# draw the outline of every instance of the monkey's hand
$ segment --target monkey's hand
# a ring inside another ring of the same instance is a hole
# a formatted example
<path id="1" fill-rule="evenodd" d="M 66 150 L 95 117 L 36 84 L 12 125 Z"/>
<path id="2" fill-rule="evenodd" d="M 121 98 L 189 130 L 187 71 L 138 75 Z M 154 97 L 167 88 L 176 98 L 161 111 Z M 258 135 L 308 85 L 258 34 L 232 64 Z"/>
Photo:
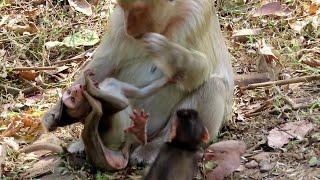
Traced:
<path id="1" fill-rule="evenodd" d="M 166 56 L 171 49 L 171 45 L 168 39 L 164 36 L 160 34 L 156 33 L 147 33 L 143 38 L 146 50 L 152 55 L 157 57 L 162 56 Z"/>
<path id="2" fill-rule="evenodd" d="M 124 130 L 127 133 L 131 133 L 136 136 L 136 137 L 140 143 L 144 145 L 147 143 L 146 126 L 148 119 L 149 115 L 142 110 L 140 112 L 136 110 L 134 110 L 132 115 L 130 117 L 133 123 L 130 127 Z"/>

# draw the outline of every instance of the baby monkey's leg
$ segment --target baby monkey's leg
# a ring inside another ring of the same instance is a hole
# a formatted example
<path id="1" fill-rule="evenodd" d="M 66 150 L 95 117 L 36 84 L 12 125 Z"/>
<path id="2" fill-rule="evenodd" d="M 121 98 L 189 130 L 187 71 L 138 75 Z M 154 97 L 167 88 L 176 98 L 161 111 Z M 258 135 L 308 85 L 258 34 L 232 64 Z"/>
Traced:
<path id="1" fill-rule="evenodd" d="M 131 114 L 130 118 L 132 121 L 132 125 L 128 128 L 124 130 L 125 132 L 133 134 L 138 140 L 141 144 L 145 145 L 147 142 L 146 127 L 149 115 L 142 110 L 141 111 L 135 110 L 134 109 L 132 116 Z"/>

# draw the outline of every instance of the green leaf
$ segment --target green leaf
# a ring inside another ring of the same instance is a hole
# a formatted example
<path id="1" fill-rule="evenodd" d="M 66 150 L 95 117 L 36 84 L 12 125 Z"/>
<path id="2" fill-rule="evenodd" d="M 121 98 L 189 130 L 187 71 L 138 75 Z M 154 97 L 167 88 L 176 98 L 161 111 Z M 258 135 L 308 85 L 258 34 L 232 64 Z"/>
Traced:
<path id="1" fill-rule="evenodd" d="M 312 135 L 312 139 L 314 139 L 316 141 L 320 141 L 320 133 L 316 133 Z"/>
<path id="2" fill-rule="evenodd" d="M 311 157 L 311 158 L 308 163 L 309 163 L 309 166 L 312 167 L 317 165 L 317 160 L 318 162 L 317 157 Z"/>
<path id="3" fill-rule="evenodd" d="M 208 162 L 204 164 L 205 171 L 207 171 L 215 168 L 216 166 L 217 168 L 217 164 L 213 162 Z"/>
<path id="4" fill-rule="evenodd" d="M 88 30 L 86 30 L 82 32 L 77 32 L 70 36 L 66 37 L 63 41 L 64 44 L 69 47 L 86 46 L 92 46 L 96 44 L 100 41 L 98 34 L 94 31 Z"/>

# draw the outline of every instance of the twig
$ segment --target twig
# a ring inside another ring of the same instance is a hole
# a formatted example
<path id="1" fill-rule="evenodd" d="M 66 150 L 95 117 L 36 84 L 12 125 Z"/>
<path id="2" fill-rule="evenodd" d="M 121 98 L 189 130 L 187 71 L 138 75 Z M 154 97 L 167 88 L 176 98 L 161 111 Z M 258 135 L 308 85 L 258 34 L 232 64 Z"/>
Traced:
<path id="1" fill-rule="evenodd" d="M 310 52 L 318 54 L 320 54 L 320 49 L 316 48 L 312 48 L 314 49 L 304 49 L 300 50 L 296 53 L 298 58 L 300 59 L 302 55 L 306 52 L 306 53 Z"/>
<path id="2" fill-rule="evenodd" d="M 242 86 L 246 86 L 250 84 L 259 83 L 270 81 L 270 77 L 268 73 L 251 73 L 247 74 L 239 74 L 235 75 L 234 81 L 235 85 Z"/>
<path id="3" fill-rule="evenodd" d="M 289 104 L 293 110 L 304 109 L 311 107 L 314 104 L 312 103 L 295 103 L 291 98 L 284 94 L 282 92 L 279 87 L 275 87 L 275 90 L 280 94 L 284 97 L 283 98 L 287 104 Z"/>
<path id="4" fill-rule="evenodd" d="M 262 112 L 263 111 L 267 109 L 268 109 L 268 108 L 272 103 L 274 99 L 275 98 L 272 98 L 268 100 L 263 103 L 263 104 L 256 108 L 251 110 L 244 114 L 244 116 L 248 118 L 251 117 L 260 115 Z"/>
<path id="5" fill-rule="evenodd" d="M 57 11 L 55 6 L 53 5 L 52 0 L 46 0 L 46 3 L 47 1 L 52 8 L 55 13 L 58 17 L 60 21 L 63 21 L 61 17 L 60 17 L 58 12 Z"/>
<path id="6" fill-rule="evenodd" d="M 312 67 L 320 67 L 320 61 L 312 59 L 310 60 L 302 60 L 301 62 Z"/>
<path id="7" fill-rule="evenodd" d="M 239 89 L 246 90 L 251 90 L 260 87 L 265 87 L 275 85 L 283 85 L 296 83 L 303 82 L 308 82 L 318 80 L 320 80 L 320 75 L 309 75 L 311 76 L 306 76 L 302 77 L 287 79 L 285 80 L 273 81 L 261 83 L 249 84 L 248 86 L 242 87 Z"/>
<path id="8" fill-rule="evenodd" d="M 74 57 L 67 59 L 59 61 L 57 61 L 50 64 L 57 65 L 64 64 L 75 61 L 80 61 L 85 59 L 85 55 L 89 52 L 93 50 L 92 48 Z"/>
<path id="9" fill-rule="evenodd" d="M 45 67 L 45 66 L 43 67 L 20 67 L 12 68 L 12 71 L 23 71 L 38 70 L 55 70 L 58 68 L 54 66 L 49 66 Z M 7 69 L 9 69 L 8 67 Z"/>
<path id="10" fill-rule="evenodd" d="M 50 64 L 56 65 L 65 64 L 66 64 L 70 62 L 79 61 L 84 60 L 84 57 L 80 57 L 76 56 L 77 57 L 74 57 L 67 59 L 59 61 L 57 61 Z"/>

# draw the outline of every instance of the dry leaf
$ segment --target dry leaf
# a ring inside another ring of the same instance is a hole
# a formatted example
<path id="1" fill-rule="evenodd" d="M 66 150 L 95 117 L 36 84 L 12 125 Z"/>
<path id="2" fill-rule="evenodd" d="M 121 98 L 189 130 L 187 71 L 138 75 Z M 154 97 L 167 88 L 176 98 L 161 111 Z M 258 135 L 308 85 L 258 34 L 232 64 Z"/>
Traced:
<path id="1" fill-rule="evenodd" d="M 234 31 L 232 37 L 244 36 L 257 35 L 261 33 L 261 29 L 240 29 L 242 30 L 238 30 Z"/>
<path id="2" fill-rule="evenodd" d="M 15 141 L 13 137 L 4 137 L 3 140 L 4 143 L 15 151 L 18 151 L 19 149 L 19 144 Z"/>
<path id="3" fill-rule="evenodd" d="M 45 174 L 49 172 L 52 172 L 55 168 L 59 167 L 58 166 L 61 162 L 61 158 L 56 156 L 48 156 L 41 159 L 41 160 L 36 163 L 30 168 L 26 170 L 27 171 L 22 174 L 21 173 L 21 177 L 28 179 L 37 177 L 38 176 Z"/>
<path id="4" fill-rule="evenodd" d="M 317 30 L 320 24 L 320 17 L 316 15 L 315 16 L 311 16 L 305 19 L 306 20 L 297 21 L 289 23 L 289 25 L 292 29 L 301 34 L 304 31 L 310 32 L 315 31 Z"/>
<path id="5" fill-rule="evenodd" d="M 205 154 L 205 162 L 212 161 L 216 164 L 217 164 L 217 167 L 212 170 L 209 171 L 206 176 L 208 180 L 222 180 L 233 172 L 239 167 L 241 163 L 240 160 L 240 156 L 245 153 L 246 147 L 245 143 L 242 141 L 228 140 L 230 141 L 223 141 L 209 146 Z"/>
<path id="6" fill-rule="evenodd" d="M 68 1 L 70 5 L 71 6 L 75 8 L 75 10 L 76 10 L 88 16 L 91 16 L 93 14 L 91 6 L 86 0 L 68 0 Z"/>
<path id="7" fill-rule="evenodd" d="M 290 11 L 286 10 L 284 10 L 281 6 L 280 2 L 272 2 L 264 5 L 260 8 L 256 10 L 255 11 L 253 15 L 255 17 L 267 15 L 285 16 L 286 16 L 290 15 Z"/>
<path id="8" fill-rule="evenodd" d="M 34 33 L 38 32 L 38 29 L 36 25 L 34 25 L 36 24 L 32 22 L 28 22 L 28 24 L 24 25 L 8 25 L 8 28 L 20 34 L 22 34 L 26 32 L 33 34 Z"/>
<path id="9" fill-rule="evenodd" d="M 284 124 L 281 125 L 280 128 L 275 128 L 270 131 L 268 137 L 267 136 L 269 146 L 275 148 L 280 148 L 286 144 L 290 141 L 290 139 L 296 138 L 300 140 L 302 140 L 307 133 L 313 129 L 313 124 L 306 121 L 301 121 L 297 122 L 291 122 Z"/>
<path id="10" fill-rule="evenodd" d="M 289 142 L 289 139 L 294 138 L 291 135 L 285 132 L 284 132 L 277 128 L 273 128 L 269 133 L 268 138 L 267 136 L 268 142 L 268 146 L 272 147 L 273 148 L 280 148 Z"/>
<path id="11" fill-rule="evenodd" d="M 310 66 L 315 67 L 320 67 L 320 60 L 310 59 L 308 60 L 302 60 L 301 62 Z"/>
<path id="12" fill-rule="evenodd" d="M 34 71 L 21 71 L 20 73 L 19 71 L 19 76 L 22 78 L 30 81 L 34 81 L 39 74 L 40 73 L 38 73 Z"/>
<path id="13" fill-rule="evenodd" d="M 249 39 L 248 36 L 252 36 L 259 35 L 261 33 L 261 29 L 240 29 L 242 30 L 238 30 L 234 31 L 232 37 L 236 40 L 240 42 L 244 42 L 248 40 Z"/>
<path id="14" fill-rule="evenodd" d="M 309 12 L 311 15 L 315 15 L 317 12 L 317 8 L 318 10 L 317 5 L 313 4 L 312 3 L 309 7 Z"/>
<path id="15" fill-rule="evenodd" d="M 260 54 L 266 57 L 268 61 L 268 62 L 272 62 L 274 60 L 279 60 L 279 58 L 275 56 L 273 52 L 272 51 L 273 47 L 269 45 L 265 42 L 265 39 L 261 39 L 263 40 L 259 40 L 257 44 L 258 46 L 258 50 L 259 54 Z"/>

